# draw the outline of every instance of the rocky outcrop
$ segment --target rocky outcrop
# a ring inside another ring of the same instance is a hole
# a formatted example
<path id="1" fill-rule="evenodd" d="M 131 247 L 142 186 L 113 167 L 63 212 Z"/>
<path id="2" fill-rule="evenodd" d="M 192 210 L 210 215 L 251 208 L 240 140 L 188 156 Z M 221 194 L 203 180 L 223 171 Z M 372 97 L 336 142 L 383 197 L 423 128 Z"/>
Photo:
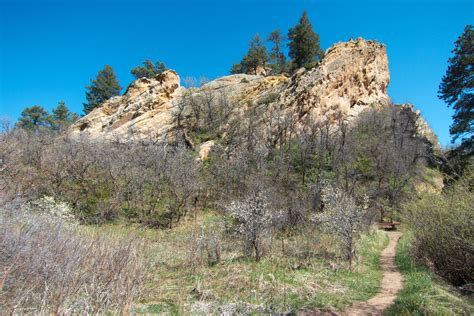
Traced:
<path id="1" fill-rule="evenodd" d="M 117 137 L 121 138 L 136 137 L 153 137 L 155 138 L 166 137 L 175 124 L 172 116 L 173 100 L 181 94 L 182 90 L 179 77 L 175 71 L 169 70 L 152 79 L 142 78 L 135 81 L 129 86 L 123 96 L 114 97 L 106 101 L 100 107 L 95 109 L 72 126 L 72 134 L 78 134 L 85 133 L 93 137 Z"/>
<path id="2" fill-rule="evenodd" d="M 428 124 L 423 118 L 420 112 L 420 111 L 415 109 L 413 104 L 401 104 L 397 106 L 401 107 L 399 108 L 405 109 L 414 113 L 418 118 L 416 121 L 417 130 L 419 135 L 423 137 L 427 140 L 433 145 L 433 149 L 437 154 L 441 153 L 441 147 L 439 143 L 439 141 L 437 137 Z"/>
<path id="3" fill-rule="evenodd" d="M 376 42 L 359 39 L 355 41 L 336 44 L 326 51 L 324 58 L 319 66 L 308 71 L 300 70 L 292 77 L 282 97 L 282 103 L 293 110 L 297 110 L 300 116 L 310 115 L 314 119 L 332 120 L 341 116 L 348 117 L 355 116 L 370 105 L 380 106 L 388 103 L 387 87 L 390 79 L 388 67 L 388 62 L 385 46 Z"/>
<path id="4" fill-rule="evenodd" d="M 77 135 L 86 134 L 96 137 L 116 137 L 120 139 L 151 137 L 155 139 L 169 139 L 175 136 L 176 127 L 181 126 L 181 115 L 183 111 L 192 111 L 183 109 L 183 105 L 190 97 L 209 105 L 225 97 L 229 104 L 228 122 L 234 121 L 237 125 L 242 115 L 256 104 L 266 104 L 264 111 L 290 116 L 305 123 L 309 120 L 333 122 L 342 118 L 349 120 L 369 107 L 380 107 L 390 103 L 387 88 L 390 80 L 387 56 L 385 46 L 377 42 L 359 39 L 337 44 L 327 50 L 319 66 L 308 70 L 302 68 L 290 78 L 284 76 L 236 75 L 226 76 L 209 82 L 198 88 L 184 88 L 180 86 L 179 77 L 176 72 L 170 70 L 152 79 L 142 78 L 137 80 L 130 85 L 123 96 L 115 97 L 107 101 L 72 126 L 72 133 Z M 202 155 L 206 157 L 207 145 L 202 148 Z M 428 132 L 429 128 L 422 126 Z"/>

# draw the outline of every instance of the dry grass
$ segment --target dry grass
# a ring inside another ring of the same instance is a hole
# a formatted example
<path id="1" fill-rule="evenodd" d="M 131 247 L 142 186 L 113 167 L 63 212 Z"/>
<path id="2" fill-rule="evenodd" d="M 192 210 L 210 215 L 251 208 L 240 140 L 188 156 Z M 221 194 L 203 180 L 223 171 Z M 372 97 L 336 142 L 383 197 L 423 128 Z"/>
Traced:
<path id="1" fill-rule="evenodd" d="M 107 312 L 128 313 L 134 301 L 140 298 L 142 286 L 145 282 L 149 267 L 143 257 L 144 244 L 142 239 L 118 236 L 97 231 L 93 232 L 47 215 L 32 214 L 19 211 L 11 212 L 0 209 L 0 312 L 10 314 L 32 313 L 37 314 L 66 314 L 81 313 L 94 314 Z"/>
<path id="2" fill-rule="evenodd" d="M 355 300 L 365 300 L 377 292 L 381 275 L 378 266 L 378 256 L 388 240 L 382 232 L 372 232 L 364 236 L 359 243 L 359 257 L 352 272 L 344 262 L 338 259 L 339 253 L 333 251 L 336 244 L 332 237 L 316 231 L 303 231 L 282 241 L 281 236 L 275 236 L 269 253 L 258 262 L 242 256 L 236 241 L 224 235 L 220 236 L 222 243 L 222 257 L 220 262 L 209 266 L 205 259 L 191 266 L 189 251 L 195 231 L 218 220 L 218 216 L 208 212 L 193 218 L 188 218 L 180 225 L 170 230 L 155 230 L 127 224 L 113 224 L 97 226 L 81 226 L 69 229 L 61 228 L 44 230 L 43 223 L 38 252 L 26 252 L 32 259 L 21 259 L 26 263 L 11 276 L 15 282 L 3 287 L 2 300 L 9 299 L 3 308 L 23 312 L 31 308 L 38 312 L 69 313 L 74 311 L 103 312 L 132 310 L 139 313 L 215 314 L 224 312 L 239 313 L 288 312 L 306 309 L 337 310 Z M 34 239 L 18 226 L 14 235 L 10 226 L 8 238 L 2 235 L 4 252 L 6 241 L 27 234 L 29 241 Z M 42 272 L 55 273 L 59 271 L 73 271 L 59 274 L 58 280 L 47 278 Z M 39 286 L 39 280 L 48 280 L 50 292 Z M 84 295 L 88 291 L 100 300 L 86 300 Z M 68 293 L 63 300 L 56 298 L 59 293 Z M 29 285 L 33 290 L 27 300 L 23 298 L 28 293 Z M 19 283 L 18 276 L 32 281 Z M 134 243 L 138 240 L 146 240 L 146 245 Z M 60 237 L 52 243 L 52 234 Z M 57 264 L 53 265 L 45 264 L 44 259 Z M 107 299 L 100 296 L 106 289 Z M 150 278 L 145 278 L 144 272 L 150 272 Z M 85 276 L 79 280 L 72 278 L 79 275 Z M 31 269 L 32 265 L 43 269 Z"/>
<path id="3" fill-rule="evenodd" d="M 270 253 L 258 262 L 242 256 L 239 248 L 234 240 L 222 238 L 223 249 L 221 262 L 210 266 L 204 264 L 191 267 L 187 255 L 190 238 L 193 234 L 193 230 L 210 221 L 214 220 L 217 216 L 208 214 L 198 216 L 197 220 L 189 219 L 173 230 L 158 231 L 129 226 L 118 229 L 113 225 L 108 225 L 107 230 L 117 231 L 121 234 L 145 236 L 148 240 L 148 252 L 152 257 L 154 279 L 148 284 L 145 298 L 136 308 L 136 312 L 157 313 L 185 313 L 201 311 L 203 314 L 227 311 L 261 312 L 266 311 L 290 312 L 304 309 L 339 309 L 355 300 L 365 300 L 377 292 L 381 275 L 378 265 L 378 257 L 381 250 L 386 246 L 387 238 L 383 232 L 372 232 L 364 236 L 359 243 L 360 255 L 352 272 L 348 269 L 347 264 L 337 259 L 338 253 L 329 251 L 334 248 L 335 242 L 330 236 L 317 233 L 313 236 L 307 232 L 286 238 L 284 248 L 280 239 L 275 239 Z"/>

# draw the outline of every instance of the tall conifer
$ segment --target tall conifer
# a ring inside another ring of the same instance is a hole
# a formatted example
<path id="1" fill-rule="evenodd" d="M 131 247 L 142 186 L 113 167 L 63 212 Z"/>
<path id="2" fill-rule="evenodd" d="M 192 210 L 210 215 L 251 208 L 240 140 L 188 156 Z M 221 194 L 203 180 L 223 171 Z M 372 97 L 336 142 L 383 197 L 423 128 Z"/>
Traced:
<path id="1" fill-rule="evenodd" d="M 86 95 L 87 103 L 84 103 L 84 113 L 87 114 L 104 102 L 112 97 L 120 94 L 121 88 L 115 74 L 114 70 L 109 65 L 105 65 L 104 69 L 100 70 L 97 75 L 95 79 L 91 80 L 91 84 L 86 87 Z"/>
<path id="2" fill-rule="evenodd" d="M 292 61 L 292 68 L 296 69 L 312 63 L 321 60 L 323 56 L 323 52 L 320 47 L 320 42 L 319 35 L 314 32 L 306 11 L 302 15 L 298 24 L 289 30 L 288 37 L 290 41 L 288 45 L 289 47 L 289 55 Z"/>

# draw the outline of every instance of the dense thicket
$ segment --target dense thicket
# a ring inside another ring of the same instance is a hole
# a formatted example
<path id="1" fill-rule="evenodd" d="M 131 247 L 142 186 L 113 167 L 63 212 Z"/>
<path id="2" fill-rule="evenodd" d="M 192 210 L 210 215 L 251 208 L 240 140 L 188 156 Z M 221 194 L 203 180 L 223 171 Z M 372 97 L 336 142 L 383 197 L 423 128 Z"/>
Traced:
<path id="1" fill-rule="evenodd" d="M 409 196 L 413 181 L 425 160 L 428 148 L 424 138 L 418 134 L 417 123 L 418 115 L 409 109 L 392 106 L 367 110 L 351 123 L 341 120 L 335 124 L 303 120 L 283 113 L 270 97 L 256 104 L 247 104 L 248 109 L 242 117 L 230 116 L 233 106 L 224 91 L 205 90 L 196 95 L 191 88 L 174 111 L 177 123 L 176 142 L 170 145 L 152 140 L 141 140 L 99 141 L 81 137 L 72 138 L 66 134 L 58 136 L 47 131 L 32 133 L 25 130 L 14 129 L 1 134 L 1 169 L 2 191 L 12 197 L 38 198 L 42 196 L 51 196 L 70 204 L 79 220 L 84 223 L 101 223 L 119 218 L 126 218 L 154 227 L 171 227 L 196 207 L 214 207 L 243 198 L 263 187 L 273 210 L 286 213 L 285 230 L 297 226 L 298 222 L 325 208 L 321 198 L 321 189 L 327 184 L 335 185 L 358 201 L 368 195 L 370 214 L 383 220 L 394 215 L 402 202 Z M 195 151 L 200 143 L 212 139 L 216 144 L 203 163 L 195 159 Z"/>
<path id="2" fill-rule="evenodd" d="M 73 139 L 65 135 L 57 136 L 46 130 L 41 133 L 31 133 L 20 130 L 15 130 L 2 136 L 2 189 L 11 197 L 37 198 L 43 196 L 52 196 L 68 203 L 73 208 L 75 217 L 82 223 L 102 223 L 121 217 L 127 218 L 154 227 L 170 227 L 184 215 L 198 190 L 198 182 L 196 176 L 196 165 L 193 158 L 181 148 L 172 148 L 147 142 L 133 143 L 96 142 L 82 138 Z"/>

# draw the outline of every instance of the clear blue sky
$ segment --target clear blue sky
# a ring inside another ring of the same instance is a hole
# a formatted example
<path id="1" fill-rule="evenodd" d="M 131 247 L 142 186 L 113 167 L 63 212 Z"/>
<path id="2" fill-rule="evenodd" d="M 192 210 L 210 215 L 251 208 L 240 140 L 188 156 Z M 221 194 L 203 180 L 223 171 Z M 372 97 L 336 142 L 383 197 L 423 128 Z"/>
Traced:
<path id="1" fill-rule="evenodd" d="M 391 76 L 389 93 L 395 103 L 409 102 L 416 105 L 445 146 L 449 143 L 449 128 L 452 112 L 437 97 L 437 90 L 455 40 L 462 32 L 465 24 L 474 24 L 472 0 L 442 0 L 420 1 L 400 0 L 346 1 L 338 0 L 314 1 L 292 0 L 201 1 L 183 0 L 166 1 L 58 0 L 0 0 L 0 115 L 16 120 L 23 108 L 38 104 L 50 109 L 63 99 L 73 111 L 82 112 L 82 104 L 85 100 L 85 86 L 106 63 L 115 69 L 122 86 L 126 87 L 132 79 L 129 71 L 146 58 L 163 60 L 169 68 L 176 69 L 182 78 L 188 76 L 213 78 L 226 75 L 232 63 L 238 62 L 247 49 L 248 40 L 257 32 L 265 36 L 273 29 L 280 28 L 284 33 L 297 22 L 303 10 L 307 10 L 314 29 L 320 34 L 322 47 L 326 49 L 336 42 L 355 37 L 378 40 L 387 46 Z"/>

